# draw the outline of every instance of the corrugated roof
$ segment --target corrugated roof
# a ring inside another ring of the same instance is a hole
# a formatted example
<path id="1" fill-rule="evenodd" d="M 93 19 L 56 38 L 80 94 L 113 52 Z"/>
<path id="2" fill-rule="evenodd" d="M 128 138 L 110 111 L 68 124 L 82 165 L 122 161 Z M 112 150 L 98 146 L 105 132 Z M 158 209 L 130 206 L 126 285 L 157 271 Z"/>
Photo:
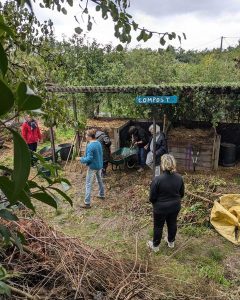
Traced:
<path id="1" fill-rule="evenodd" d="M 220 84 L 206 83 L 204 84 L 169 84 L 155 85 L 151 85 L 119 86 L 79 86 L 65 87 L 53 85 L 46 85 L 46 90 L 50 92 L 59 93 L 67 93 L 71 94 L 78 93 L 126 93 L 148 95 L 167 95 L 175 93 L 178 94 L 186 92 L 191 92 L 204 91 L 210 94 L 214 94 L 229 95 L 233 94 L 236 95 L 240 94 L 240 83 L 224 83 Z"/>

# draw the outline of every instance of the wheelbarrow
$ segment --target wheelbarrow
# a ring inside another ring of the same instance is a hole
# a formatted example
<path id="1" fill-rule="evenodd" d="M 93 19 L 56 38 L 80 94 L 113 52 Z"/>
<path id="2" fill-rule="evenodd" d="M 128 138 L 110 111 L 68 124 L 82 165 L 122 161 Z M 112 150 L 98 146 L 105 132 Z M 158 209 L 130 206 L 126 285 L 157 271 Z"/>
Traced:
<path id="1" fill-rule="evenodd" d="M 44 160 L 47 161 L 53 161 L 52 148 L 49 146 L 47 146 L 45 147 L 40 150 L 39 151 L 38 153 L 43 156 Z M 61 150 L 61 147 L 57 147 L 55 149 L 55 153 L 56 159 L 57 161 L 59 151 Z"/>
<path id="2" fill-rule="evenodd" d="M 126 167 L 130 169 L 135 167 L 135 166 L 137 162 L 137 150 L 138 149 L 134 148 L 122 147 L 124 148 L 120 148 L 116 151 L 112 153 L 109 161 L 112 165 L 112 170 L 123 169 Z"/>

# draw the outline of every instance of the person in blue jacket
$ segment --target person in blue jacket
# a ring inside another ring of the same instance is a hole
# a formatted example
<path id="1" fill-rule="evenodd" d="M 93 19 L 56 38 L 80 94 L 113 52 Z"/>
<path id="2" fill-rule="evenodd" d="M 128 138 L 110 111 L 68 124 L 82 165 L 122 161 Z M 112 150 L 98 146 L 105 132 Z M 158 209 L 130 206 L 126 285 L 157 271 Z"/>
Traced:
<path id="1" fill-rule="evenodd" d="M 99 187 L 99 193 L 98 198 L 103 199 L 105 198 L 104 187 L 101 175 L 101 171 L 103 167 L 103 153 L 102 146 L 100 142 L 96 140 L 96 131 L 95 129 L 91 129 L 86 131 L 86 139 L 88 143 L 87 146 L 85 156 L 80 158 L 80 162 L 87 165 L 88 167 L 86 179 L 86 185 L 85 202 L 82 208 L 91 208 L 91 193 L 92 189 L 93 181 L 95 177 L 96 176 Z"/>

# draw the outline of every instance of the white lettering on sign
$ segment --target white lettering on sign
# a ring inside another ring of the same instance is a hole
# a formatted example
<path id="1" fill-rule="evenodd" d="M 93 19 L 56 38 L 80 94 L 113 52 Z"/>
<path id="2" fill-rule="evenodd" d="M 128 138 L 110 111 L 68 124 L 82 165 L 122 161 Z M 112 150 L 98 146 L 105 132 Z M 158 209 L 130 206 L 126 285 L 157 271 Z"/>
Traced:
<path id="1" fill-rule="evenodd" d="M 166 104 L 171 103 L 169 104 L 174 104 L 178 102 L 178 97 L 176 96 L 137 96 L 136 98 L 136 102 L 139 104 Z"/>

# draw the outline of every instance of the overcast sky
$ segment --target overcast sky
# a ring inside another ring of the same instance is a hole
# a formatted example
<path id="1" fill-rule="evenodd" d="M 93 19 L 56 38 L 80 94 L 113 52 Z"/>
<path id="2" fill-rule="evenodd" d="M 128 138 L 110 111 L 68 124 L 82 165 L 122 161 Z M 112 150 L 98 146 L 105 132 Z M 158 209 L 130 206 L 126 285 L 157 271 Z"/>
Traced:
<path id="1" fill-rule="evenodd" d="M 158 32 L 170 32 L 174 31 L 178 34 L 185 33 L 188 39 L 182 42 L 183 49 L 190 49 L 199 50 L 207 48 L 210 49 L 215 47 L 220 47 L 220 37 L 224 35 L 223 48 L 236 45 L 240 39 L 240 0 L 132 0 L 129 10 L 135 21 L 143 27 Z M 54 21 L 55 34 L 59 40 L 62 36 L 69 37 L 74 33 L 74 28 L 78 26 L 82 27 L 86 26 L 87 21 L 83 22 L 81 18 L 81 9 L 77 6 L 78 1 L 74 0 L 75 4 L 74 8 L 68 8 L 68 15 L 66 16 L 60 13 L 46 9 L 42 9 L 35 5 L 34 10 L 39 19 L 44 20 L 50 18 Z M 84 31 L 91 42 L 94 38 L 100 43 L 105 44 L 111 42 L 114 46 L 119 43 L 114 37 L 113 23 L 109 20 L 105 21 L 101 18 L 101 14 L 96 12 L 93 6 L 91 10 L 96 22 L 91 32 Z M 138 45 L 155 49 L 159 48 L 159 38 L 156 36 L 147 42 L 139 44 L 134 38 L 129 47 L 133 48 Z M 180 46 L 178 41 L 171 43 L 176 47 Z M 74 16 L 77 16 L 80 24 L 75 21 Z"/>

